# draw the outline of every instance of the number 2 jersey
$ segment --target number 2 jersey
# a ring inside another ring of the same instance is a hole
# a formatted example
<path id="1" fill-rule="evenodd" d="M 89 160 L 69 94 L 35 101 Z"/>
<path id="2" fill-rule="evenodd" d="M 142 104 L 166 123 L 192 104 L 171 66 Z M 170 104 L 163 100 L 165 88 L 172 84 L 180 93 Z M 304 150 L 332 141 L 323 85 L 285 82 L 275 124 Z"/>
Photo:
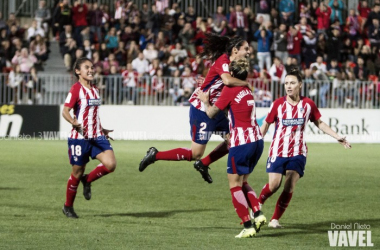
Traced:
<path id="1" fill-rule="evenodd" d="M 74 127 L 72 130 L 69 138 L 75 139 L 79 139 L 96 138 L 103 135 L 102 128 L 100 121 L 99 114 L 99 108 L 101 101 L 98 89 L 95 86 L 91 85 L 91 89 L 86 88 L 77 81 L 71 88 L 65 102 L 64 106 L 74 109 L 74 114 L 77 118 L 78 122 L 82 125 L 82 131 L 77 131 Z"/>
<path id="2" fill-rule="evenodd" d="M 234 147 L 246 144 L 260 140 L 262 137 L 259 127 L 256 120 L 256 113 L 254 99 L 251 90 L 246 86 L 242 87 L 224 87 L 218 100 L 215 102 L 215 106 L 222 110 L 228 108 L 228 112 L 230 131 L 230 147 Z"/>
<path id="3" fill-rule="evenodd" d="M 300 97 L 300 102 L 296 105 L 292 105 L 286 101 L 286 96 L 277 99 L 272 104 L 265 121 L 269 124 L 275 122 L 275 130 L 272 142 L 269 151 L 269 157 L 289 157 L 301 155 L 307 156 L 307 147 L 304 134 L 308 121 L 314 122 L 320 119 L 321 115 L 318 109 L 313 101 L 306 97 Z"/>
<path id="4" fill-rule="evenodd" d="M 221 75 L 225 73 L 230 74 L 229 69 L 230 60 L 228 54 L 223 54 L 213 63 L 206 77 L 204 82 L 200 88 L 196 88 L 189 100 L 192 105 L 199 110 L 205 112 L 205 108 L 203 103 L 197 98 L 197 93 L 199 89 L 205 92 L 210 90 L 210 94 L 209 99 L 211 104 L 214 104 L 219 97 L 224 86 L 225 86 L 222 80 Z"/>

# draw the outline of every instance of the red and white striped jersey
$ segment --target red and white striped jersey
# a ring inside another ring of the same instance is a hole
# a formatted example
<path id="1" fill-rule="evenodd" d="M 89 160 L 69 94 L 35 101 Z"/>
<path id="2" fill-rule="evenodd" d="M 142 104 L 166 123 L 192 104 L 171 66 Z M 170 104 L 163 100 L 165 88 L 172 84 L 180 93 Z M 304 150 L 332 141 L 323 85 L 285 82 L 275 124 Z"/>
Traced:
<path id="1" fill-rule="evenodd" d="M 222 89 L 221 95 L 217 101 L 216 100 L 215 106 L 222 110 L 228 108 L 229 123 L 230 131 L 230 147 L 233 147 L 257 141 L 263 138 L 256 120 L 256 113 L 254 100 L 252 92 L 247 86 L 242 87 L 227 87 Z"/>
<path id="2" fill-rule="evenodd" d="M 78 132 L 77 130 L 73 128 L 69 138 L 76 139 L 82 139 L 95 138 L 103 135 L 102 128 L 100 121 L 99 114 L 99 106 L 101 105 L 101 101 L 98 89 L 93 85 L 92 85 L 90 90 L 79 83 L 81 82 L 76 82 L 71 88 L 65 102 L 64 106 L 68 107 L 73 108 L 78 121 L 82 126 L 82 131 Z"/>
<path id="3" fill-rule="evenodd" d="M 190 98 L 189 101 L 194 107 L 202 111 L 206 111 L 204 105 L 197 97 L 197 93 L 199 89 L 206 93 L 210 89 L 210 94 L 209 98 L 211 104 L 214 104 L 219 97 L 224 86 L 224 84 L 220 76 L 225 73 L 230 74 L 229 70 L 229 66 L 230 60 L 228 54 L 223 54 L 213 63 L 208 73 L 202 86 L 196 89 Z"/>
<path id="4" fill-rule="evenodd" d="M 321 118 L 321 114 L 313 101 L 306 97 L 301 97 L 299 103 L 294 106 L 287 102 L 286 96 L 278 99 L 273 102 L 265 121 L 269 124 L 275 122 L 275 130 L 272 142 L 269 151 L 269 157 L 289 157 L 301 155 L 307 156 L 307 147 L 304 133 L 308 121 L 314 122 Z"/>

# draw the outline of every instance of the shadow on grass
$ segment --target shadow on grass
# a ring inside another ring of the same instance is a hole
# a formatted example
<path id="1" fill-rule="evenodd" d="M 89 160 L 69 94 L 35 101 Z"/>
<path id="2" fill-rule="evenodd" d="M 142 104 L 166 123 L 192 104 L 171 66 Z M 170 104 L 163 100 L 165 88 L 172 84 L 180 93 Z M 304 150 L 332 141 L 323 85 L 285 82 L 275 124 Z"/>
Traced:
<path id="1" fill-rule="evenodd" d="M 114 217 L 118 216 L 123 217 L 123 216 L 141 218 L 163 218 L 172 216 L 179 213 L 190 213 L 197 212 L 216 211 L 220 211 L 216 209 L 194 209 L 192 210 L 174 210 L 170 211 L 152 212 L 154 211 L 149 212 L 131 213 L 120 213 L 110 214 L 106 214 L 94 215 L 97 217 Z"/>
<path id="2" fill-rule="evenodd" d="M 358 223 L 361 225 L 365 224 L 371 226 L 371 229 L 379 227 L 380 218 L 374 218 L 370 219 L 350 220 L 335 221 L 331 220 L 332 221 L 304 224 L 294 223 L 290 223 L 284 224 L 284 229 L 269 229 L 264 232 L 272 232 L 269 234 L 261 235 L 264 237 L 278 237 L 290 235 L 307 234 L 326 234 L 327 236 L 327 231 L 332 230 L 340 230 L 338 229 L 332 229 L 330 224 L 334 223 L 336 225 L 347 225 L 352 224 L 352 230 L 361 230 L 357 228 L 354 228 L 354 223 Z"/>
<path id="3" fill-rule="evenodd" d="M 0 191 L 3 190 L 8 190 L 10 191 L 15 190 L 20 190 L 23 188 L 13 187 L 0 187 Z"/>

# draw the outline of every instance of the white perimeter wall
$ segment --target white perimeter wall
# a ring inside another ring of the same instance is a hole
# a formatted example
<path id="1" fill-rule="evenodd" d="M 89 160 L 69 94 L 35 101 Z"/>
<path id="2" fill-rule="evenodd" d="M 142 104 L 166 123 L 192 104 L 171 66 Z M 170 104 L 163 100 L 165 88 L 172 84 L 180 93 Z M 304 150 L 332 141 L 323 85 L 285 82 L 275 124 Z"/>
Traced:
<path id="1" fill-rule="evenodd" d="M 191 140 L 190 134 L 189 115 L 189 107 L 126 106 L 116 106 L 106 105 L 100 107 L 100 116 L 103 128 L 114 129 L 113 139 L 136 140 Z M 355 143 L 380 143 L 380 110 L 340 109 L 320 109 L 322 115 L 321 119 L 332 127 L 336 131 L 340 134 L 347 136 L 349 141 Z M 331 136 L 325 135 L 316 128 L 315 125 L 309 122 L 307 130 L 306 140 L 309 142 L 336 142 Z M 61 139 L 66 139 L 71 127 L 61 116 L 60 127 L 60 133 Z M 267 108 L 257 108 L 257 119 L 260 126 L 269 109 Z M 270 141 L 273 135 L 274 126 L 273 124 L 264 140 Z M 220 140 L 218 136 L 213 136 L 211 140 Z"/>

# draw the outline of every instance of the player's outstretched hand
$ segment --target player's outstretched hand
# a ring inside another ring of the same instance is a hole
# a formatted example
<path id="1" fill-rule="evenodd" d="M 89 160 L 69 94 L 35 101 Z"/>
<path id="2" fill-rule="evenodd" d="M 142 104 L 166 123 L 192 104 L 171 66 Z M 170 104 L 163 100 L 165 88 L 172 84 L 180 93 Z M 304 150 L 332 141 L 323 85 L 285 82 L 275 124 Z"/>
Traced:
<path id="1" fill-rule="evenodd" d="M 111 139 L 113 142 L 114 139 L 108 135 L 110 132 L 113 132 L 113 130 L 104 129 L 103 127 L 102 131 L 106 137 L 107 139 Z"/>
<path id="2" fill-rule="evenodd" d="M 343 138 L 338 139 L 338 142 L 346 148 L 350 149 L 351 147 L 350 143 L 346 140 L 346 137 L 341 137 Z"/>
<path id="3" fill-rule="evenodd" d="M 208 103 L 209 101 L 209 91 L 205 92 L 201 91 L 203 90 L 198 90 L 197 95 L 198 99 L 200 100 L 204 103 Z"/>

